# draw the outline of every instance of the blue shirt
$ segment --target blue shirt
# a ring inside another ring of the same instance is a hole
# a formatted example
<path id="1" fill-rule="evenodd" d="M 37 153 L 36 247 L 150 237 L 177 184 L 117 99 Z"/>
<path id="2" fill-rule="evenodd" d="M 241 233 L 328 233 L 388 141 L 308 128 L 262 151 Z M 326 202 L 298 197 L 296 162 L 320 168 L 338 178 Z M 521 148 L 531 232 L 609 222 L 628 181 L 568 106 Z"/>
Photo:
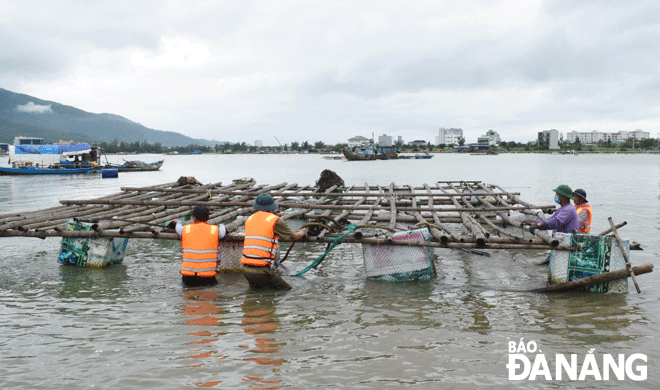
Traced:
<path id="1" fill-rule="evenodd" d="M 555 211 L 553 215 L 546 220 L 539 223 L 539 229 L 544 230 L 553 230 L 553 232 L 570 233 L 579 229 L 579 223 L 577 214 L 573 205 L 569 203 Z"/>

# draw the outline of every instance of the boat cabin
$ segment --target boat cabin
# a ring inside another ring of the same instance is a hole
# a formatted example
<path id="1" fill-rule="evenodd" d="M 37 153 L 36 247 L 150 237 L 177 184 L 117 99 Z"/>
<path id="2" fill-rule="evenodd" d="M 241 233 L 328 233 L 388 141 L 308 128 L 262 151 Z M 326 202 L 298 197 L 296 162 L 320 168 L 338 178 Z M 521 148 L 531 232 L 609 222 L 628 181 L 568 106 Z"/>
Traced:
<path id="1" fill-rule="evenodd" d="M 9 146 L 9 152 L 11 164 L 13 168 L 28 166 L 43 167 L 41 168 L 53 167 L 88 168 L 98 165 L 100 160 L 100 148 L 84 143 L 76 144 L 63 144 L 59 145 L 49 144 L 44 145 L 36 144 L 28 144 Z"/>

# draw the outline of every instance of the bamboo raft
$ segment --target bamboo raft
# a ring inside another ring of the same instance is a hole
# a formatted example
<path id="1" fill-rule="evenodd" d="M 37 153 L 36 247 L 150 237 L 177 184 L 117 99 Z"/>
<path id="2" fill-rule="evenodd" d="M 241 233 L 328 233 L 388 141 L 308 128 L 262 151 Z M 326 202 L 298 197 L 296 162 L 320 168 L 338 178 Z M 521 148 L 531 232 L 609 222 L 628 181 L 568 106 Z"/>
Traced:
<path id="1" fill-rule="evenodd" d="M 252 181 L 236 180 L 230 184 L 215 183 L 204 185 L 193 178 L 183 177 L 176 182 L 146 187 L 123 187 L 119 193 L 91 200 L 61 200 L 62 206 L 34 211 L 0 215 L 0 237 L 76 237 L 83 238 L 110 237 L 180 240 L 169 221 L 189 216 L 194 205 L 206 205 L 211 211 L 209 224 L 226 224 L 228 234 L 225 241 L 242 242 L 244 237 L 240 232 L 245 220 L 254 212 L 251 205 L 258 194 L 269 193 L 275 198 L 284 220 L 295 218 L 305 219 L 310 230 L 309 242 L 330 242 L 341 235 L 342 228 L 349 224 L 357 224 L 357 230 L 341 239 L 346 243 L 382 244 L 438 247 L 458 249 L 539 249 L 571 250 L 560 246 L 547 232 L 536 230 L 532 235 L 519 221 L 510 217 L 513 212 L 536 217 L 554 206 L 535 206 L 520 200 L 517 193 L 508 192 L 497 186 L 475 181 L 444 181 L 418 187 L 394 185 L 334 186 L 321 190 L 317 187 L 283 183 L 275 185 L 259 185 Z M 428 228 L 432 236 L 431 242 L 410 242 L 390 239 L 393 232 L 421 227 Z M 92 223 L 93 231 L 64 231 L 63 226 L 69 220 Z"/>
<path id="2" fill-rule="evenodd" d="M 307 241 L 325 243 L 330 247 L 342 243 L 448 248 L 484 255 L 479 249 L 492 249 L 573 251 L 577 248 L 562 245 L 546 231 L 536 230 L 532 233 L 523 222 L 545 219 L 544 215 L 552 212 L 556 206 L 536 206 L 521 200 L 518 193 L 504 191 L 502 187 L 477 181 L 441 181 L 416 187 L 392 183 L 388 186 L 370 185 L 346 187 L 334 172 L 324 171 L 336 176 L 335 183 L 319 180 L 315 186 L 299 186 L 295 184 L 260 185 L 248 178 L 235 180 L 230 184 L 215 183 L 205 185 L 190 177 L 181 177 L 177 182 L 145 187 L 123 187 L 119 193 L 90 200 L 61 200 L 59 206 L 41 210 L 0 215 L 0 237 L 53 237 L 90 239 L 97 238 L 126 238 L 180 240 L 171 221 L 188 218 L 194 205 L 206 205 L 210 210 L 209 224 L 225 224 L 228 234 L 223 240 L 224 245 L 240 252 L 244 238 L 242 230 L 245 221 L 254 211 L 252 204 L 259 194 L 270 193 L 280 207 L 279 213 L 283 220 L 302 220 L 308 231 Z M 610 217 L 610 228 L 598 235 L 612 235 L 619 244 L 627 269 L 593 276 L 530 291 L 537 292 L 563 291 L 631 276 L 636 289 L 641 292 L 634 275 L 653 271 L 652 264 L 632 268 L 617 232 L 626 222 L 615 225 Z M 407 231 L 426 227 L 431 235 L 430 241 L 413 241 L 393 238 L 397 231 Z M 91 224 L 91 230 L 65 230 L 65 224 L 71 220 Z"/>

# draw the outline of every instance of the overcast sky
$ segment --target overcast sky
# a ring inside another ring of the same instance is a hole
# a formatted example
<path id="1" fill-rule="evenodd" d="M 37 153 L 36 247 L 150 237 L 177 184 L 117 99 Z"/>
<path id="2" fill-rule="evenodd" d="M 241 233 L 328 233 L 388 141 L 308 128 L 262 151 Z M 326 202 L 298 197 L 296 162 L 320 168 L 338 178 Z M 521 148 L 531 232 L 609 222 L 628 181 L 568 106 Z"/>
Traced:
<path id="1" fill-rule="evenodd" d="M 506 141 L 530 141 L 542 130 L 613 131 L 643 129 L 655 137 L 660 131 L 660 1 L 393 1 L 146 1 L 0 1 L 0 87 L 93 112 L 117 114 L 151 128 L 178 132 L 192 137 L 234 142 L 263 140 L 264 145 L 302 141 L 344 142 L 352 136 L 391 135 L 434 142 L 439 127 L 461 127 L 468 143 L 492 128 Z"/>

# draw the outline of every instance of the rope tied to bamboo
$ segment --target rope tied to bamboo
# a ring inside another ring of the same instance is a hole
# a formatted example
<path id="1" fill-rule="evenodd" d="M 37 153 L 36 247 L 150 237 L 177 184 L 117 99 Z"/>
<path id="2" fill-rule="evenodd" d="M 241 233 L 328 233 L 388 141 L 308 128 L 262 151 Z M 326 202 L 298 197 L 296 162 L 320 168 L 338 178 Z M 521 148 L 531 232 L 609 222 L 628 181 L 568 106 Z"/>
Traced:
<path id="1" fill-rule="evenodd" d="M 339 244 L 342 239 L 353 232 L 358 226 L 354 224 L 352 224 L 345 227 L 342 231 L 347 231 L 344 234 L 332 240 L 325 252 L 316 259 L 308 266 L 301 271 L 292 276 L 301 276 L 311 269 L 319 265 L 324 259 L 327 255 L 329 253 Z"/>

